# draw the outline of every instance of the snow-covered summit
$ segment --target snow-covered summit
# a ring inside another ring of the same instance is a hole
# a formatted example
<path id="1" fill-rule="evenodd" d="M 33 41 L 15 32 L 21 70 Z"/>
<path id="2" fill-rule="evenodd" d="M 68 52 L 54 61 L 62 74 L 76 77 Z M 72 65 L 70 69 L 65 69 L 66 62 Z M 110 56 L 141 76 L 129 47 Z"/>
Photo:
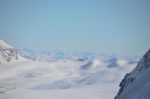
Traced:
<path id="1" fill-rule="evenodd" d="M 14 48 L 14 47 L 10 45 L 5 41 L 0 38 L 0 47 L 10 48 Z"/>
<path id="2" fill-rule="evenodd" d="M 19 50 L 9 44 L 5 41 L 1 39 L 0 40 L 0 65 L 4 63 L 12 62 L 13 61 L 17 61 L 23 59 L 24 59 L 21 55 Z"/>
<path id="3" fill-rule="evenodd" d="M 150 94 L 149 96 L 150 90 L 150 81 L 149 77 L 150 73 L 150 48 L 138 63 L 136 67 L 131 73 L 127 73 L 123 80 L 121 82 L 119 86 L 120 86 L 120 89 L 117 96 L 116 95 L 115 99 L 150 99 Z"/>

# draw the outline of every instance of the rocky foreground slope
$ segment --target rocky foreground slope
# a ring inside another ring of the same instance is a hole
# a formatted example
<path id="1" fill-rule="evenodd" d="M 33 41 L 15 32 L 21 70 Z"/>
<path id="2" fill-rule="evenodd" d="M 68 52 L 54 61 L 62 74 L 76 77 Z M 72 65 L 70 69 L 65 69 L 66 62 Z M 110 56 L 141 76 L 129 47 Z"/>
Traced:
<path id="1" fill-rule="evenodd" d="M 143 57 L 138 63 L 135 69 L 131 72 L 126 74 L 126 75 L 122 81 L 121 82 L 119 86 L 120 86 L 120 89 L 116 97 L 114 98 L 117 99 L 150 99 L 150 93 L 149 95 L 150 91 L 150 50 L 148 51 L 147 51 L 145 55 Z"/>

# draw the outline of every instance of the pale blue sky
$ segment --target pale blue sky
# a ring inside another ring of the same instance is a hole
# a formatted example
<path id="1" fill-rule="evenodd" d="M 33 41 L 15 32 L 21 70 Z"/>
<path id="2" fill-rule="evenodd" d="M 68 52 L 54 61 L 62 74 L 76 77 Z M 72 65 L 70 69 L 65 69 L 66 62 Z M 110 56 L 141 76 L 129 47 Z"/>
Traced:
<path id="1" fill-rule="evenodd" d="M 86 51 L 98 53 L 104 53 L 142 54 L 150 47 L 150 0 L 0 0 L 0 37 L 6 40 L 18 48 L 22 49 L 27 48 L 39 51 L 47 50 L 51 51 L 58 50 L 62 50 L 67 52 Z"/>

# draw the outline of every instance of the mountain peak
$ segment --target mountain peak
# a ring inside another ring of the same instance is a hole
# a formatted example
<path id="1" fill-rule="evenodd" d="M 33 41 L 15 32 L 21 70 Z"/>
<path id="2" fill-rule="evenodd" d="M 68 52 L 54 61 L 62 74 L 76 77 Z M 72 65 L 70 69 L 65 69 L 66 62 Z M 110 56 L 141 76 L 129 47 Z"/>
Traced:
<path id="1" fill-rule="evenodd" d="M 7 48 L 14 48 L 14 47 L 10 45 L 4 40 L 0 38 L 0 46 Z"/>
<path id="2" fill-rule="evenodd" d="M 22 58 L 23 59 L 22 55 L 21 55 L 19 50 L 14 47 L 10 45 L 5 41 L 1 39 L 0 40 L 0 65 L 4 63 L 5 63 L 18 60 Z"/>

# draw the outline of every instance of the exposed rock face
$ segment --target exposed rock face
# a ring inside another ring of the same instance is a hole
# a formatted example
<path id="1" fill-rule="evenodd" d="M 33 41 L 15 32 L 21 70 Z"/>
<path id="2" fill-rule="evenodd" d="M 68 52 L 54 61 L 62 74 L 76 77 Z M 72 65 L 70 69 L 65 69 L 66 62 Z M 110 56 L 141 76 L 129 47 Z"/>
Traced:
<path id="1" fill-rule="evenodd" d="M 21 57 L 20 51 L 17 49 L 13 47 L 7 43 L 3 40 L 0 39 L 0 64 L 7 62 L 9 62 L 13 61 L 18 60 L 20 54 Z"/>
<path id="2" fill-rule="evenodd" d="M 128 96 L 129 97 L 130 97 L 130 99 L 147 99 L 148 96 L 143 96 L 146 94 L 142 94 L 139 92 L 144 91 L 144 88 L 143 90 L 145 84 L 150 84 L 150 79 L 146 79 L 149 75 L 146 74 L 150 74 L 150 48 L 143 57 L 138 63 L 136 67 L 131 73 L 127 73 L 123 80 L 121 82 L 119 86 L 120 86 L 120 89 L 116 97 L 114 98 L 116 99 L 129 99 L 129 98 L 127 98 L 127 94 Z M 150 92 L 150 85 L 149 88 L 148 92 L 144 92 L 146 93 Z M 139 98 L 134 98 L 138 95 L 139 95 Z M 143 87 L 139 87 L 139 86 L 143 86 Z M 134 90 L 134 94 L 132 93 Z M 136 96 L 134 96 L 135 94 Z M 150 99 L 150 97 L 148 98 Z M 133 96 L 135 97 L 132 97 Z M 144 97 L 146 98 L 143 98 Z"/>
<path id="3" fill-rule="evenodd" d="M 14 59 L 15 60 L 19 59 L 18 58 L 18 50 L 11 48 L 6 48 L 2 46 L 0 46 L 0 54 L 3 59 L 8 62 L 9 62 Z"/>

